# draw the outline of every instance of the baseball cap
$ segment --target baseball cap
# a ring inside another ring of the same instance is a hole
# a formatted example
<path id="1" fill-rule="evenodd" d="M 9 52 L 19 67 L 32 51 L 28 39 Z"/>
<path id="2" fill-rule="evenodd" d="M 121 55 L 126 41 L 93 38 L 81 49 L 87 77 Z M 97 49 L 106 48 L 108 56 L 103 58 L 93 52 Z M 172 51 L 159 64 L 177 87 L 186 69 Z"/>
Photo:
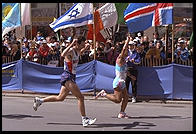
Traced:
<path id="1" fill-rule="evenodd" d="M 45 41 L 44 39 L 42 42 L 43 45 L 43 43 L 47 43 L 46 39 Z"/>

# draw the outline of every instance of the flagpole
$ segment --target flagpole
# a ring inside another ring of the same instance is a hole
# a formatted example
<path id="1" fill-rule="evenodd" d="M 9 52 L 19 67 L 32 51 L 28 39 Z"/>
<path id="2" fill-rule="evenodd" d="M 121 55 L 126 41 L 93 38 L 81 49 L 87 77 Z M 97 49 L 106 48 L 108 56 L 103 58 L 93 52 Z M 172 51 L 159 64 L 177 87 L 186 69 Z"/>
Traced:
<path id="1" fill-rule="evenodd" d="M 20 23 L 21 23 L 20 27 L 22 27 L 21 12 L 22 14 L 21 9 L 21 3 L 19 3 L 20 13 Z M 21 55 L 21 59 L 20 59 L 21 61 L 23 57 L 22 56 L 22 41 L 20 44 Z M 24 89 L 22 87 L 21 91 L 22 95 L 24 93 Z"/>
<path id="2" fill-rule="evenodd" d="M 57 7 L 58 9 L 57 17 L 58 15 L 57 19 L 58 18 L 61 16 L 61 3 L 58 3 Z M 61 32 L 61 28 L 57 33 L 58 37 L 56 38 L 60 41 Z"/>
<path id="3" fill-rule="evenodd" d="M 31 23 L 31 40 L 33 40 L 32 33 L 32 16 L 31 12 L 32 14 L 31 10 L 31 6 L 32 6 L 30 2 L 30 17 L 31 21 L 30 19 Z"/>
<path id="4" fill-rule="evenodd" d="M 94 60 L 96 60 L 96 41 L 95 28 L 95 21 L 94 17 L 95 19 L 94 15 L 95 9 L 94 8 L 94 4 L 92 4 L 93 6 L 93 37 L 94 51 Z"/>
<path id="5" fill-rule="evenodd" d="M 169 25 L 164 26 L 166 27 L 165 40 L 165 54 L 166 60 L 168 58 L 167 54 L 168 48 L 168 29 Z"/>
<path id="6" fill-rule="evenodd" d="M 172 24 L 172 64 L 174 61 L 174 24 Z"/>
<path id="7" fill-rule="evenodd" d="M 21 33 L 22 22 L 21 17 L 21 3 L 19 3 L 20 15 L 20 25 L 21 23 L 20 28 L 20 35 Z M 22 41 L 20 44 L 21 57 L 22 60 Z"/>

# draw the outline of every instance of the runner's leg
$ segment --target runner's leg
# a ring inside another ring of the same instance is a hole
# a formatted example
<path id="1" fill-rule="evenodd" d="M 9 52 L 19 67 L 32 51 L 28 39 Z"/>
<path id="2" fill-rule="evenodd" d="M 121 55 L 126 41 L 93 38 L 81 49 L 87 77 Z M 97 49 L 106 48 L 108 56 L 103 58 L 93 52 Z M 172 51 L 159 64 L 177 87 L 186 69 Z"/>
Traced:
<path id="1" fill-rule="evenodd" d="M 119 112 L 125 112 L 126 106 L 127 108 L 128 98 L 129 98 L 128 95 L 127 89 L 126 88 L 122 90 L 122 97 L 123 95 L 122 99 L 123 98 L 121 106 L 121 111 Z"/>
<path id="2" fill-rule="evenodd" d="M 78 88 L 77 84 L 71 81 L 67 81 L 65 85 L 67 89 L 69 89 L 71 91 L 73 95 L 77 97 L 78 101 L 78 105 L 80 110 L 80 112 L 82 116 L 86 116 L 85 112 L 84 97 L 81 93 L 79 88 Z"/>
<path id="3" fill-rule="evenodd" d="M 64 86 L 61 86 L 61 88 L 60 92 L 58 96 L 54 96 L 54 95 L 46 97 L 47 98 L 43 98 L 43 102 L 52 102 L 59 101 L 63 101 L 68 94 L 69 94 L 69 90 Z"/>
<path id="4" fill-rule="evenodd" d="M 122 99 L 122 91 L 120 89 L 116 88 L 114 90 L 114 94 L 106 94 L 106 96 L 105 97 L 110 100 L 116 103 L 120 103 Z"/>

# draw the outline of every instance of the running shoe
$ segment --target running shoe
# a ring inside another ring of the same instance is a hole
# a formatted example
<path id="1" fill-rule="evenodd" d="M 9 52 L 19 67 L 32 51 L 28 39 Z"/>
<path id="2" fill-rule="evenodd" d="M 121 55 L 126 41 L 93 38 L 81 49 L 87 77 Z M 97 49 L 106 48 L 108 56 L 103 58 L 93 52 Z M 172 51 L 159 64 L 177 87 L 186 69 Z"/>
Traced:
<path id="1" fill-rule="evenodd" d="M 118 115 L 118 117 L 119 119 L 124 118 L 129 118 L 128 114 L 127 116 L 125 112 L 120 112 Z"/>
<path id="2" fill-rule="evenodd" d="M 106 94 L 105 90 L 101 90 L 96 96 L 95 99 L 96 99 L 101 96 L 102 96 L 102 97 L 106 95 Z"/>
<path id="3" fill-rule="evenodd" d="M 92 119 L 91 119 L 87 117 L 88 118 L 83 119 L 82 122 L 83 127 L 87 127 L 86 126 L 94 124 L 96 120 L 96 118 Z"/>
<path id="4" fill-rule="evenodd" d="M 34 99 L 33 109 L 36 111 L 37 111 L 38 107 L 42 104 L 40 100 L 40 98 L 36 97 Z"/>
<path id="5" fill-rule="evenodd" d="M 136 97 L 132 97 L 132 103 L 136 103 Z"/>

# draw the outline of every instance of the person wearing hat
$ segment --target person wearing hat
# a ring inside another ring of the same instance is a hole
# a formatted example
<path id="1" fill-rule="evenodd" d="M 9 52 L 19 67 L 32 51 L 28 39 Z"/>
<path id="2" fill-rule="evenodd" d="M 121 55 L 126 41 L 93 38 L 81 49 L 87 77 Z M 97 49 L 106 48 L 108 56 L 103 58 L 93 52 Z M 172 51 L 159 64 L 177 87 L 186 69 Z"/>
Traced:
<path id="1" fill-rule="evenodd" d="M 50 51 L 50 47 L 47 45 L 47 41 L 45 40 L 43 40 L 42 43 L 43 44 L 39 47 L 38 52 L 40 56 L 42 62 L 42 59 L 44 59 L 44 61 L 48 61 L 48 56 Z M 45 62 L 44 64 L 46 64 Z"/>
<path id="2" fill-rule="evenodd" d="M 126 85 L 127 90 L 129 90 L 130 83 L 131 81 L 132 91 L 132 103 L 136 103 L 137 99 L 136 101 L 137 93 L 137 80 L 138 72 L 137 67 L 139 63 L 140 65 L 141 59 L 141 48 L 138 43 L 137 45 L 136 42 L 132 41 L 130 41 L 129 44 L 129 51 L 127 59 L 126 58 L 127 63 L 128 71 L 127 69 Z"/>
<path id="3" fill-rule="evenodd" d="M 174 55 L 175 58 L 179 58 L 183 61 L 184 61 L 188 60 L 189 56 L 190 55 L 188 51 L 185 47 L 185 42 L 182 38 L 181 40 L 179 40 L 178 44 L 179 42 L 179 48 L 176 49 Z"/>
<path id="4" fill-rule="evenodd" d="M 44 38 L 42 35 L 43 34 L 39 31 L 38 31 L 36 36 L 37 40 L 38 41 L 39 41 Z"/>
<path id="5" fill-rule="evenodd" d="M 38 62 L 38 53 L 36 49 L 36 42 L 32 42 L 32 44 L 30 48 L 30 50 L 27 54 L 25 58 L 29 60 L 30 61 Z"/>
<path id="6" fill-rule="evenodd" d="M 58 96 L 50 96 L 43 98 L 34 97 L 34 102 L 33 107 L 36 112 L 38 108 L 38 107 L 44 103 L 49 102 L 63 101 L 69 93 L 71 91 L 73 95 L 77 97 L 78 101 L 78 104 L 80 112 L 82 119 L 82 125 L 85 127 L 92 124 L 96 121 L 96 118 L 92 119 L 91 119 L 87 117 L 85 112 L 84 97 L 81 93 L 79 88 L 76 83 L 76 70 L 79 60 L 79 56 L 86 50 L 85 41 L 86 40 L 85 37 L 81 36 L 77 38 L 79 39 L 74 39 L 72 43 L 67 47 L 65 48 L 61 54 L 62 57 L 64 57 L 64 71 L 61 76 L 61 81 L 60 79 L 61 87 L 60 92 Z"/>

